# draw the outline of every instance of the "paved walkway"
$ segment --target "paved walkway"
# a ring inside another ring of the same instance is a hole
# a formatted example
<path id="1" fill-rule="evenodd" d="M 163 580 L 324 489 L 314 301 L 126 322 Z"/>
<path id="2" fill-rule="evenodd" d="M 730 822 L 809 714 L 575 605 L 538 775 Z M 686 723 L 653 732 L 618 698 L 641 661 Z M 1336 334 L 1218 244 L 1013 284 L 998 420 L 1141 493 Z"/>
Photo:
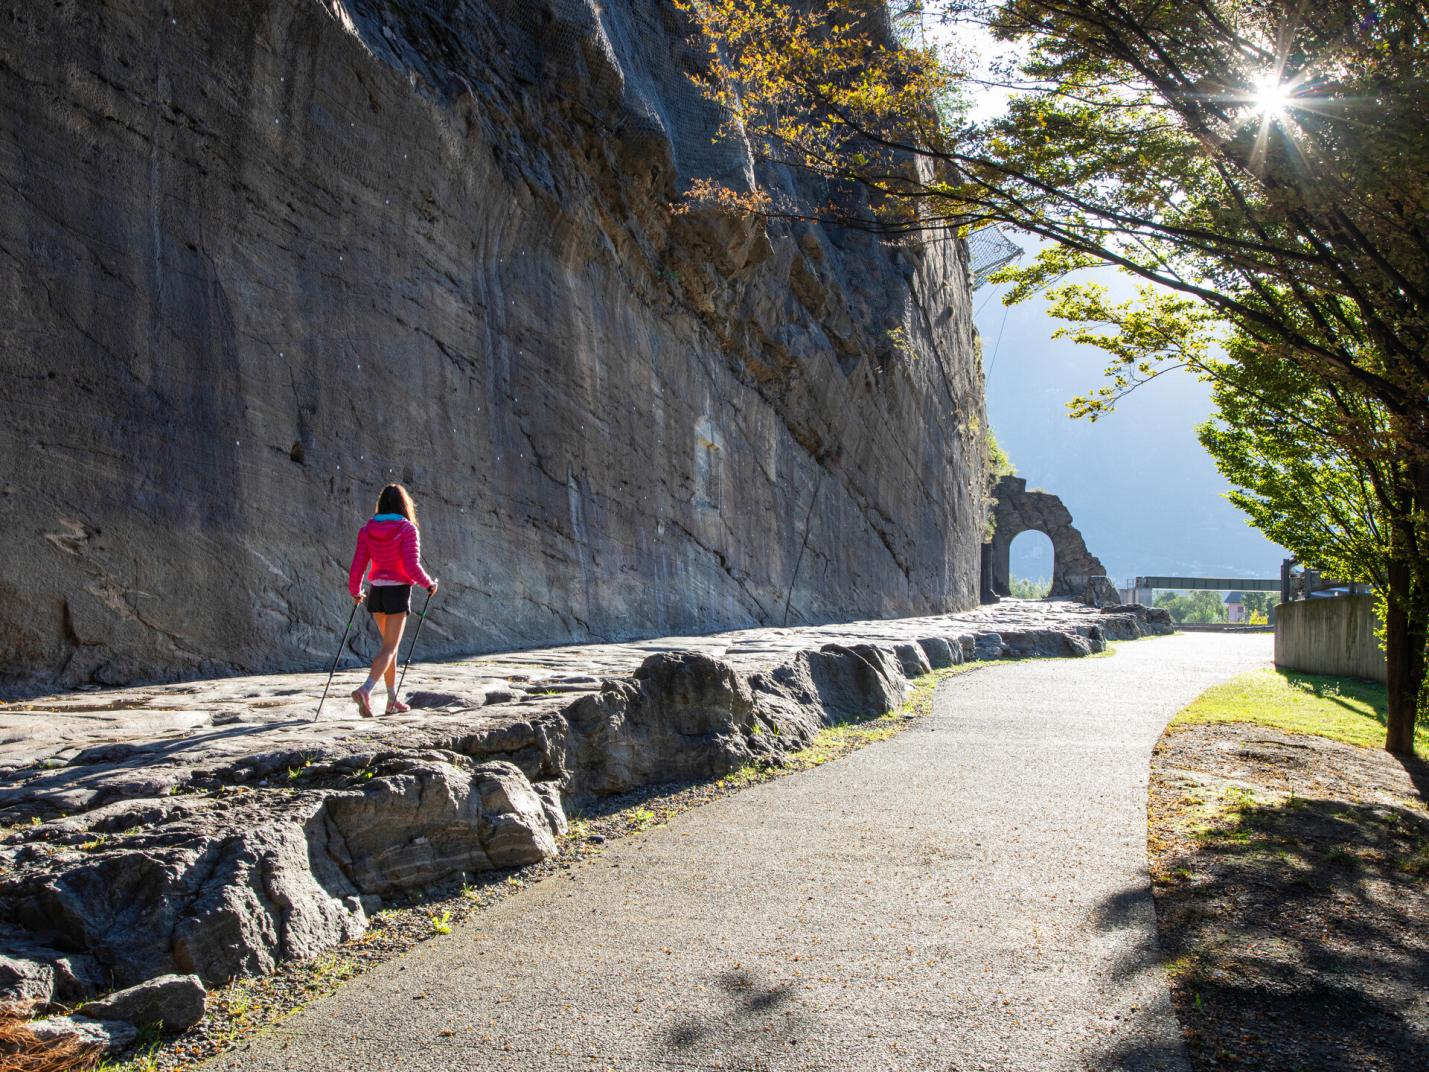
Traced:
<path id="1" fill-rule="evenodd" d="M 1187 1066 L 1155 953 L 1154 922 L 1145 853 L 1145 791 L 1150 750 L 1169 717 L 1204 687 L 1269 659 L 1269 637 L 1196 634 L 1123 644 L 1111 658 L 1013 663 L 954 679 L 939 692 L 933 717 L 898 737 L 816 770 L 774 781 L 680 816 L 665 827 L 615 843 L 600 859 L 545 882 L 344 987 L 252 1044 L 207 1067 L 234 1069 L 628 1069 L 1186 1070 Z"/>

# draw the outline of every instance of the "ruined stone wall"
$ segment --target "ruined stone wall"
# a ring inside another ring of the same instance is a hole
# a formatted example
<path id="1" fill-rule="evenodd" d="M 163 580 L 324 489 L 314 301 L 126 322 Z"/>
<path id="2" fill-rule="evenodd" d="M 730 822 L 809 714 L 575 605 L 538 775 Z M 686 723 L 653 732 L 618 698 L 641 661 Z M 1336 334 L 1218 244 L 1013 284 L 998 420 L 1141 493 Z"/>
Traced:
<path id="1" fill-rule="evenodd" d="M 1010 596 L 1010 552 L 1013 539 L 1029 530 L 1043 532 L 1052 541 L 1054 558 L 1048 599 L 1089 599 L 1099 605 L 1118 603 L 1119 597 L 1100 560 L 1090 552 L 1079 530 L 1073 525 L 1070 513 L 1058 496 L 1039 489 L 1027 490 L 1025 478 L 1009 475 L 1001 477 L 993 486 L 991 518 L 993 531 L 982 567 L 992 575 L 983 582 L 991 596 Z"/>
<path id="2" fill-rule="evenodd" d="M 405 480 L 418 498 L 429 565 L 444 587 L 421 639 L 426 656 L 575 641 L 955 610 L 976 602 L 983 488 L 978 437 L 983 408 L 961 251 L 953 242 L 904 249 L 806 224 L 760 226 L 703 209 L 680 216 L 668 208 L 695 176 L 789 191 L 811 204 L 828 194 L 756 166 L 746 146 L 714 139 L 721 116 L 688 83 L 701 50 L 668 0 L 197 0 L 179 6 L 132 0 L 43 3 L 0 0 L 0 402 L 7 418 L 0 428 L 0 689 L 325 665 L 347 614 L 344 573 L 356 529 L 384 481 Z M 913 355 L 889 341 L 903 327 Z"/>

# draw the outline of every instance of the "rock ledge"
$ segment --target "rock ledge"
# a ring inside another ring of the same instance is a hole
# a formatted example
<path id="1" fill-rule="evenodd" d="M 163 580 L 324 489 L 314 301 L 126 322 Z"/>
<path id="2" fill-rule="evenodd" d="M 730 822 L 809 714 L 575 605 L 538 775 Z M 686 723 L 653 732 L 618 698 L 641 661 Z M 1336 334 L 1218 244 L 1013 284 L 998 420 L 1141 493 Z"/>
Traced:
<path id="1" fill-rule="evenodd" d="M 0 820 L 15 824 L 0 843 L 0 996 L 69 1003 L 109 988 L 150 984 L 84 1010 L 93 1020 L 135 1022 L 162 1004 L 160 1019 L 173 1028 L 202 1006 L 203 986 L 273 969 L 283 959 L 309 957 L 362 932 L 385 899 L 415 896 L 482 871 L 521 867 L 555 854 L 568 803 L 658 783 L 716 778 L 751 762 L 778 763 L 830 722 L 885 713 L 904 701 L 912 678 L 972 659 L 1084 655 L 1105 649 L 1106 641 L 1171 631 L 1164 613 L 1130 606 L 1103 613 L 1074 604 L 1010 601 L 972 614 L 518 653 L 418 668 L 413 713 L 388 719 L 356 720 L 347 706 L 333 703 L 320 723 L 311 721 L 323 675 L 241 679 L 57 697 L 3 709 Z"/>

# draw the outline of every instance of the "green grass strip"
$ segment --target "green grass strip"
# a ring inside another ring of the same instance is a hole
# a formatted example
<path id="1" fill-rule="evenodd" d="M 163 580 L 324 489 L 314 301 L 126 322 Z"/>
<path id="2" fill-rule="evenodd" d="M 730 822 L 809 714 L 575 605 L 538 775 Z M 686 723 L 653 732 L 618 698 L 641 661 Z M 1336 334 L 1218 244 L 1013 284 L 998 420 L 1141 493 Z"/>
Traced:
<path id="1" fill-rule="evenodd" d="M 1207 690 L 1174 718 L 1172 725 L 1197 724 L 1254 723 L 1291 733 L 1315 735 L 1366 747 L 1384 747 L 1387 712 L 1387 692 L 1383 684 L 1345 677 L 1312 675 L 1266 669 L 1249 672 Z M 1416 730 L 1416 752 L 1429 756 L 1429 727 L 1421 724 Z"/>

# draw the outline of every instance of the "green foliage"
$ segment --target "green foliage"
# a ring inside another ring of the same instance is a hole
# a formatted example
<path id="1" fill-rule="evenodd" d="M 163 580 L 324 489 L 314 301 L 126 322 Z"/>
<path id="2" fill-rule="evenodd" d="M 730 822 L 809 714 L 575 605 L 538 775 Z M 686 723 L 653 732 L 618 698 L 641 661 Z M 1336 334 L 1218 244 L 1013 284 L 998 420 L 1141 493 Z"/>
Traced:
<path id="1" fill-rule="evenodd" d="M 1016 467 L 1000 445 L 993 431 L 990 426 L 985 429 L 984 438 L 987 460 L 987 471 L 993 479 L 1016 474 Z"/>
<path id="2" fill-rule="evenodd" d="M 1218 317 L 1201 302 L 1148 284 L 1137 287 L 1137 298 L 1120 303 L 1110 300 L 1106 285 L 1085 282 L 1056 285 L 1046 290 L 1048 314 L 1064 323 L 1051 335 L 1103 350 L 1108 358 L 1102 385 L 1067 404 L 1072 416 L 1095 421 L 1113 410 L 1116 403 L 1144 384 L 1172 371 L 1187 370 L 1202 378 L 1209 378 L 1210 359 L 1222 327 Z M 1085 265 L 1088 258 L 1053 246 L 1040 252 L 1030 265 L 1004 269 L 992 278 L 1014 283 L 1004 300 L 1009 304 L 1025 300 L 1068 271 Z"/>
<path id="3" fill-rule="evenodd" d="M 1361 427 L 1384 427 L 1386 415 L 1382 407 L 1370 402 L 1351 403 L 1344 393 L 1327 390 L 1293 362 L 1262 353 L 1252 361 L 1243 352 L 1258 347 L 1242 335 L 1233 335 L 1227 342 L 1228 361 L 1213 364 L 1212 398 L 1216 408 L 1211 420 L 1199 429 L 1199 438 L 1235 489 L 1228 496 L 1262 532 L 1307 564 L 1342 579 L 1384 586 L 1389 553 L 1387 517 L 1375 485 L 1393 477 L 1394 458 L 1382 456 L 1384 437 L 1377 434 L 1364 450 L 1336 435 L 1342 404 L 1359 405 Z"/>
<path id="4" fill-rule="evenodd" d="M 1242 603 L 1248 614 L 1253 615 L 1259 614 L 1268 619 L 1277 602 L 1277 597 L 1274 593 L 1266 592 L 1251 591 L 1242 593 Z"/>
<path id="5" fill-rule="evenodd" d="M 1030 579 L 1013 576 L 1010 580 L 1010 595 L 1016 598 L 1038 600 L 1046 599 L 1051 587 L 1051 578 Z"/>
<path id="6" fill-rule="evenodd" d="M 444 911 L 440 913 L 430 916 L 429 919 L 434 933 L 438 935 L 447 935 L 451 933 L 453 928 L 451 923 L 452 915 L 450 911 Z"/>
<path id="7" fill-rule="evenodd" d="M 1155 606 L 1168 609 L 1173 620 L 1179 624 L 1214 624 L 1226 621 L 1226 613 L 1222 595 L 1212 591 L 1197 591 L 1186 593 L 1164 592 L 1155 599 Z"/>

